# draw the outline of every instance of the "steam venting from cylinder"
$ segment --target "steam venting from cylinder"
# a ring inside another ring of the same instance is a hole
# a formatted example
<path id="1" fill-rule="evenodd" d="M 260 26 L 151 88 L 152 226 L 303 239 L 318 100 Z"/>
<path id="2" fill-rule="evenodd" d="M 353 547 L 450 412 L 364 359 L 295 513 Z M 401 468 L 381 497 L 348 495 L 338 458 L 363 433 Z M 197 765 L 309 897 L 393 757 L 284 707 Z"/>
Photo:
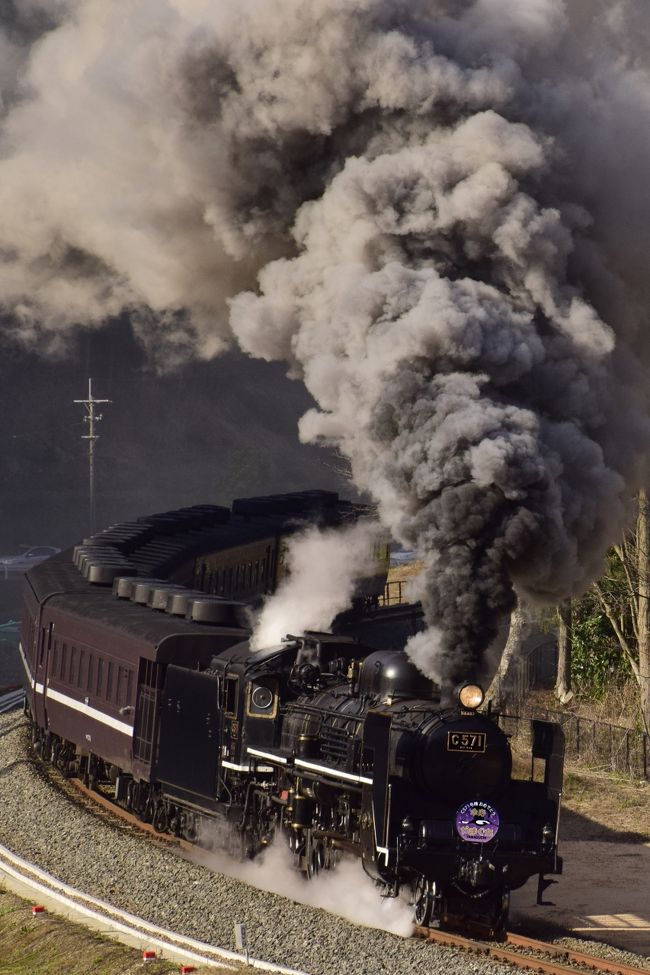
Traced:
<path id="1" fill-rule="evenodd" d="M 447 683 L 472 673 L 517 592 L 530 599 L 556 601 L 587 586 L 624 519 L 626 500 L 644 475 L 641 460 L 650 444 L 646 397 L 650 166 L 649 5 L 625 0 L 265 0 L 104 3 L 96 0 L 12 0 L 0 36 L 0 294 L 4 331 L 25 345 L 57 353 L 72 334 L 127 311 L 141 340 L 164 368 L 192 355 L 211 357 L 234 340 L 252 356 L 287 361 L 291 375 L 303 380 L 318 405 L 301 420 L 300 437 L 335 444 L 349 459 L 353 481 L 376 500 L 382 522 L 402 544 L 419 549 L 427 567 L 419 585 L 430 629 L 411 643 L 411 653 L 425 673 Z"/>

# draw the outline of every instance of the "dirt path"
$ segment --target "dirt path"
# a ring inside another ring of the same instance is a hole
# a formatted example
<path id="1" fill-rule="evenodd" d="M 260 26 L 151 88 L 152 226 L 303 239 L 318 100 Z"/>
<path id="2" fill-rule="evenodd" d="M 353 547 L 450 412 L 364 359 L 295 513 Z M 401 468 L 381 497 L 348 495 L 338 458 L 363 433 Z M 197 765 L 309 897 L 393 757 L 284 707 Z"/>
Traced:
<path id="1" fill-rule="evenodd" d="M 553 906 L 536 906 L 536 882 L 532 882 L 513 894 L 511 913 L 514 924 L 525 921 L 526 925 L 559 927 L 578 936 L 600 941 L 650 958 L 650 843 L 623 843 L 573 840 L 564 842 L 561 851 L 564 858 L 564 872 L 556 885 L 547 890 L 545 898 L 553 902 Z"/>

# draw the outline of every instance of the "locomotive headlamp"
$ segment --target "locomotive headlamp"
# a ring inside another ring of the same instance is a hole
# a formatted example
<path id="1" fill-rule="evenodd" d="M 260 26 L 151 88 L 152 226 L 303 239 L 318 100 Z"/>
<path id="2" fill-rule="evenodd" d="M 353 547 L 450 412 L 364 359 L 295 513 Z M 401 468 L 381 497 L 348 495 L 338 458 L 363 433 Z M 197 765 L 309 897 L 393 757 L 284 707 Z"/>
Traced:
<path id="1" fill-rule="evenodd" d="M 480 707 L 484 699 L 484 693 L 480 686 L 473 684 L 464 684 L 459 690 L 458 696 L 461 707 L 470 710 L 475 710 Z"/>

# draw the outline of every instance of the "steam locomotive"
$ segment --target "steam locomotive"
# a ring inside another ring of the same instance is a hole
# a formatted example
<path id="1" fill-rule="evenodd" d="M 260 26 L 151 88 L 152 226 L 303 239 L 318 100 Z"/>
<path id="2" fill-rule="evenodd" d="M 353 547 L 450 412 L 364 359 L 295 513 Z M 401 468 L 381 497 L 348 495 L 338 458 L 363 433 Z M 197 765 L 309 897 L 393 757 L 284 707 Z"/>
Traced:
<path id="1" fill-rule="evenodd" d="M 496 935 L 507 922 L 509 892 L 538 874 L 540 900 L 549 874 L 561 872 L 557 841 L 563 758 L 562 729 L 550 722 L 533 722 L 532 759 L 539 767 L 526 782 L 513 778 L 510 744 L 491 714 L 481 712 L 482 690 L 468 680 L 449 704 L 397 646 L 373 649 L 351 634 L 364 606 L 374 603 L 384 575 L 378 562 L 357 594 L 357 614 L 342 623 L 341 632 L 289 636 L 278 646 L 252 651 L 244 602 L 187 586 L 209 576 L 247 596 L 277 581 L 283 539 L 306 523 L 340 524 L 363 513 L 323 492 L 236 502 L 232 509 L 187 509 L 115 527 L 37 566 L 27 575 L 21 646 L 35 749 L 66 773 L 81 775 L 89 786 L 110 782 L 116 801 L 159 829 L 198 842 L 220 831 L 231 850 L 250 857 L 284 834 L 299 868 L 308 878 L 333 866 L 344 852 L 354 854 L 387 896 L 408 895 L 417 923 L 474 926 Z"/>

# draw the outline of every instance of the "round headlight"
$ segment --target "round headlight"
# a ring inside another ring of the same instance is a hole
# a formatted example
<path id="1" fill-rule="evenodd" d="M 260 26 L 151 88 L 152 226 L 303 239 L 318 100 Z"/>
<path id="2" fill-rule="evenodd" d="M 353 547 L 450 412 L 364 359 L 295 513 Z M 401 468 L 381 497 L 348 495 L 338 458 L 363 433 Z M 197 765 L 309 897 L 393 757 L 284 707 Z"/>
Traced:
<path id="1" fill-rule="evenodd" d="M 459 691 L 459 702 L 462 707 L 471 710 L 475 710 L 482 704 L 484 697 L 484 693 L 480 686 L 473 684 L 466 684 L 461 687 Z"/>

